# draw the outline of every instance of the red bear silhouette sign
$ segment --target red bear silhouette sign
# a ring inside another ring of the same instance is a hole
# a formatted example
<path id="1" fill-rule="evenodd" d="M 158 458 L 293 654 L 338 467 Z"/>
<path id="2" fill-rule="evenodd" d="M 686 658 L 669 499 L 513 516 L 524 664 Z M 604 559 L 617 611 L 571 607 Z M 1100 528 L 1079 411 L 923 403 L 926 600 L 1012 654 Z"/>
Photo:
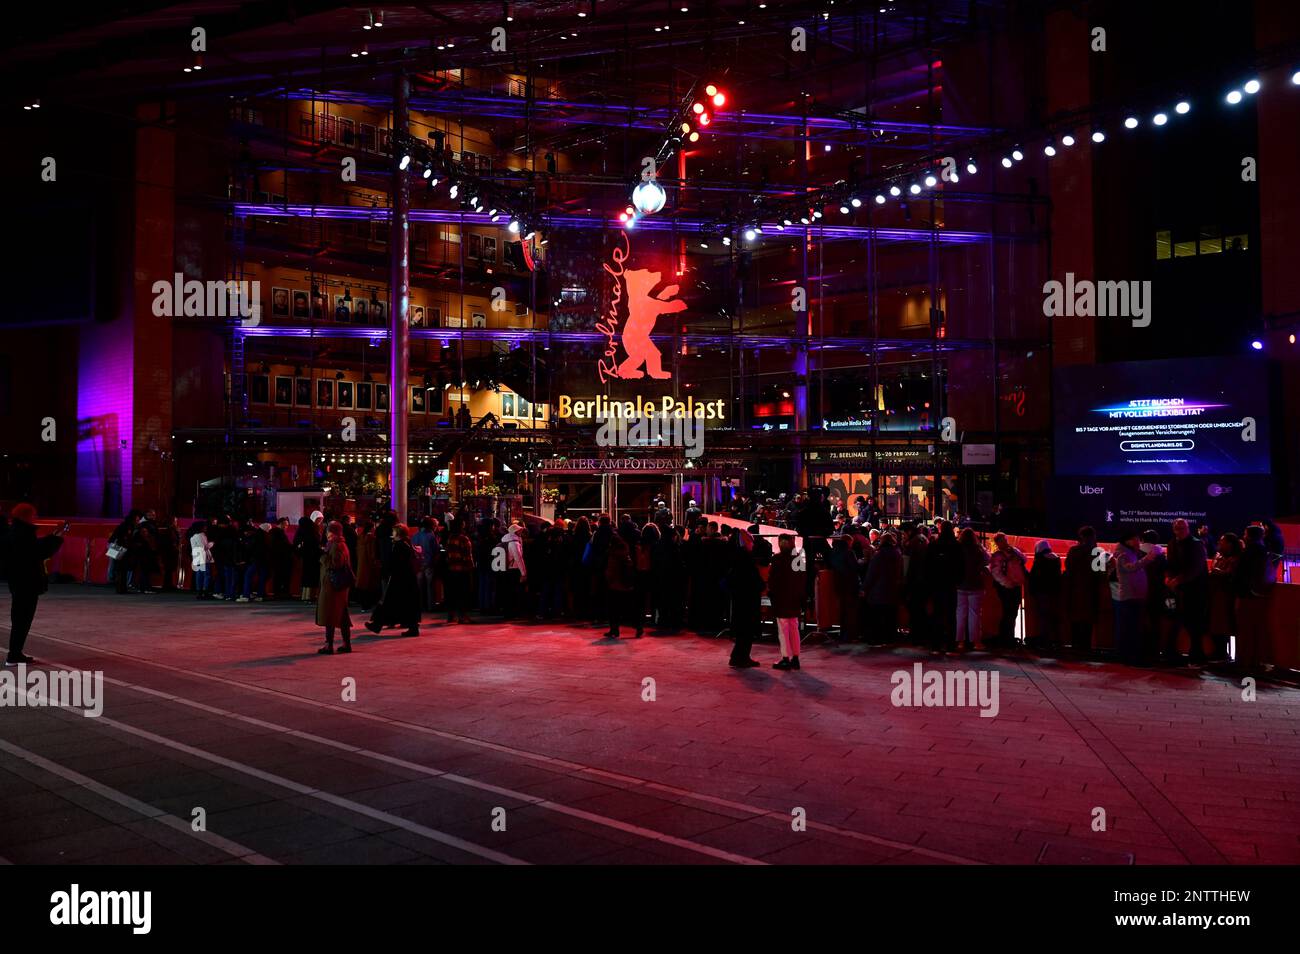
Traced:
<path id="1" fill-rule="evenodd" d="M 630 237 L 622 232 L 623 246 L 615 248 L 611 254 L 611 261 L 602 266 L 614 281 L 607 313 L 596 328 L 607 338 L 607 348 L 598 363 L 598 374 L 602 384 L 611 378 L 640 379 L 647 376 L 656 379 L 667 379 L 672 375 L 662 367 L 662 355 L 651 338 L 658 316 L 684 311 L 687 303 L 676 296 L 679 287 L 675 284 L 665 286 L 657 296 L 654 291 L 662 282 L 662 273 L 643 269 L 624 269 L 630 254 Z M 616 361 L 621 347 L 627 357 L 621 362 Z M 620 335 L 620 317 L 624 312 L 627 316 Z"/>

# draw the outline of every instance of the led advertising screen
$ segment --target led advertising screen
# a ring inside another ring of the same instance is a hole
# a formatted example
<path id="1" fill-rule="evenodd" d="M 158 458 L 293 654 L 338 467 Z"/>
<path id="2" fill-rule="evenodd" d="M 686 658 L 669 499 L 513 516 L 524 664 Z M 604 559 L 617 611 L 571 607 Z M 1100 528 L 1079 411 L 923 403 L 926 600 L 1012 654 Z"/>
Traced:
<path id="1" fill-rule="evenodd" d="M 1056 474 L 1083 476 L 1263 474 L 1271 472 L 1267 422 L 1267 374 L 1264 362 L 1248 358 L 1151 361 L 1060 368 L 1056 372 L 1054 396 Z"/>

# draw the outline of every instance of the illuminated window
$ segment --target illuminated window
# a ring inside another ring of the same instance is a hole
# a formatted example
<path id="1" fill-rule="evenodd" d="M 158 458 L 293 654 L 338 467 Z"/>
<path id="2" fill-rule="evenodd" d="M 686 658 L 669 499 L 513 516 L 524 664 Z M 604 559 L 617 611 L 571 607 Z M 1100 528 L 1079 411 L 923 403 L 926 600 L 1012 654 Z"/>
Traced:
<path id="1" fill-rule="evenodd" d="M 1159 260 L 1164 260 L 1172 257 L 1172 240 L 1170 231 L 1167 230 L 1163 231 L 1157 231 L 1155 244 L 1156 250 L 1156 258 Z"/>
<path id="2" fill-rule="evenodd" d="M 1237 251 L 1244 251 L 1249 249 L 1249 242 L 1248 235 L 1243 234 L 1223 236 L 1223 249 L 1228 252 Z"/>
<path id="3" fill-rule="evenodd" d="M 1221 236 L 1218 228 L 1203 226 L 1200 231 L 1199 244 L 1199 254 L 1203 255 L 1220 253 L 1223 248 Z"/>
<path id="4" fill-rule="evenodd" d="M 1191 257 L 1197 255 L 1197 243 L 1194 239 L 1190 241 L 1179 241 L 1174 243 L 1174 258 L 1187 257 Z"/>

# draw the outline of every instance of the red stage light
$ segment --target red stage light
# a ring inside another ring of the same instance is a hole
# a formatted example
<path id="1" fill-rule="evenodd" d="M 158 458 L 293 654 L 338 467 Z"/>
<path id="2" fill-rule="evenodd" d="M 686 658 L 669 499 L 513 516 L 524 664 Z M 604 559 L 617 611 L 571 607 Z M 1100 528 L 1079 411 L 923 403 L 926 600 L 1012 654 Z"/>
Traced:
<path id="1" fill-rule="evenodd" d="M 717 87 L 709 83 L 706 87 L 705 91 L 707 96 L 714 96 L 718 91 Z"/>
<path id="2" fill-rule="evenodd" d="M 701 126 L 707 126 L 711 122 L 711 118 L 708 113 L 701 113 L 699 117 L 699 122 Z"/>
<path id="3" fill-rule="evenodd" d="M 726 101 L 726 97 L 723 93 L 719 92 L 713 95 L 712 100 L 715 107 L 720 107 L 724 105 Z"/>
<path id="4" fill-rule="evenodd" d="M 705 108 L 703 104 L 699 102 L 695 102 L 692 108 L 694 113 L 698 114 L 702 114 Z"/>
<path id="5" fill-rule="evenodd" d="M 683 134 L 689 133 L 691 129 L 689 122 L 682 122 L 680 129 Z"/>
<path id="6" fill-rule="evenodd" d="M 694 142 L 698 141 L 700 137 L 698 132 L 692 132 L 689 137 L 689 141 L 693 143 Z"/>

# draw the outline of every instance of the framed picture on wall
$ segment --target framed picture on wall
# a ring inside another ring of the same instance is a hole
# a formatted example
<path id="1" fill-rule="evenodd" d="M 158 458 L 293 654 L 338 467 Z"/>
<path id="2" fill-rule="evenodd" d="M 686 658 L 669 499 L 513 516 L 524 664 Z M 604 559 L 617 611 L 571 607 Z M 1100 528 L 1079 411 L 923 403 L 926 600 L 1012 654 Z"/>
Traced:
<path id="1" fill-rule="evenodd" d="M 294 392 L 293 379 L 291 376 L 281 376 L 277 375 L 275 378 L 275 404 L 282 406 L 291 406 L 293 402 L 293 396 Z"/>
<path id="2" fill-rule="evenodd" d="M 278 287 L 272 287 L 271 314 L 274 317 L 288 317 L 290 314 L 290 297 L 291 293 L 288 288 Z"/>
<path id="3" fill-rule="evenodd" d="M 269 376 L 264 374 L 249 374 L 248 379 L 248 390 L 250 403 L 265 404 L 269 403 Z"/>
<path id="4" fill-rule="evenodd" d="M 515 417 L 516 413 L 515 408 L 515 395 L 512 393 L 505 393 L 501 395 L 501 411 L 502 417 Z"/>
<path id="5" fill-rule="evenodd" d="M 409 323 L 411 327 L 425 327 L 425 308 L 421 305 L 411 304 L 409 312 Z"/>
<path id="6" fill-rule="evenodd" d="M 375 384 L 374 389 L 374 409 L 379 412 L 387 412 L 389 409 L 389 384 Z"/>
<path id="7" fill-rule="evenodd" d="M 312 403 L 312 396 L 311 379 L 306 377 L 297 377 L 295 380 L 295 406 L 304 407 L 311 407 Z"/>
<path id="8" fill-rule="evenodd" d="M 482 240 L 482 260 L 487 263 L 491 264 L 495 264 L 497 260 L 497 238 L 484 236 Z"/>
<path id="9" fill-rule="evenodd" d="M 372 323 L 380 325 L 386 325 L 388 318 L 388 309 L 387 302 L 383 300 L 372 299 L 370 303 L 370 314 Z"/>
<path id="10" fill-rule="evenodd" d="M 356 298 L 353 304 L 353 316 L 355 323 L 364 325 L 370 323 L 369 302 L 363 298 Z"/>
<path id="11" fill-rule="evenodd" d="M 486 328 L 487 326 L 486 313 L 474 312 L 472 314 L 472 327 L 477 328 Z"/>
<path id="12" fill-rule="evenodd" d="M 334 399 L 334 380 L 321 378 L 316 380 L 316 406 L 319 408 L 332 408 Z"/>
<path id="13" fill-rule="evenodd" d="M 292 294 L 292 317 L 296 319 L 309 319 L 309 297 L 307 291 L 303 290 L 294 290 Z"/>
<path id="14" fill-rule="evenodd" d="M 341 409 L 353 409 L 354 385 L 351 381 L 341 380 L 337 382 L 336 389 L 337 407 Z"/>
<path id="15" fill-rule="evenodd" d="M 368 410 L 372 408 L 373 396 L 373 387 L 372 382 L 357 382 L 356 389 L 356 408 L 359 410 Z"/>
<path id="16" fill-rule="evenodd" d="M 424 414 L 426 411 L 426 391 L 424 385 L 410 386 L 410 398 L 409 411 L 413 414 Z"/>
<path id="17" fill-rule="evenodd" d="M 335 307 L 334 312 L 334 318 L 336 322 L 343 323 L 351 323 L 352 308 L 351 310 L 352 301 L 350 297 L 346 298 L 342 295 L 336 295 L 334 298 Z"/>

